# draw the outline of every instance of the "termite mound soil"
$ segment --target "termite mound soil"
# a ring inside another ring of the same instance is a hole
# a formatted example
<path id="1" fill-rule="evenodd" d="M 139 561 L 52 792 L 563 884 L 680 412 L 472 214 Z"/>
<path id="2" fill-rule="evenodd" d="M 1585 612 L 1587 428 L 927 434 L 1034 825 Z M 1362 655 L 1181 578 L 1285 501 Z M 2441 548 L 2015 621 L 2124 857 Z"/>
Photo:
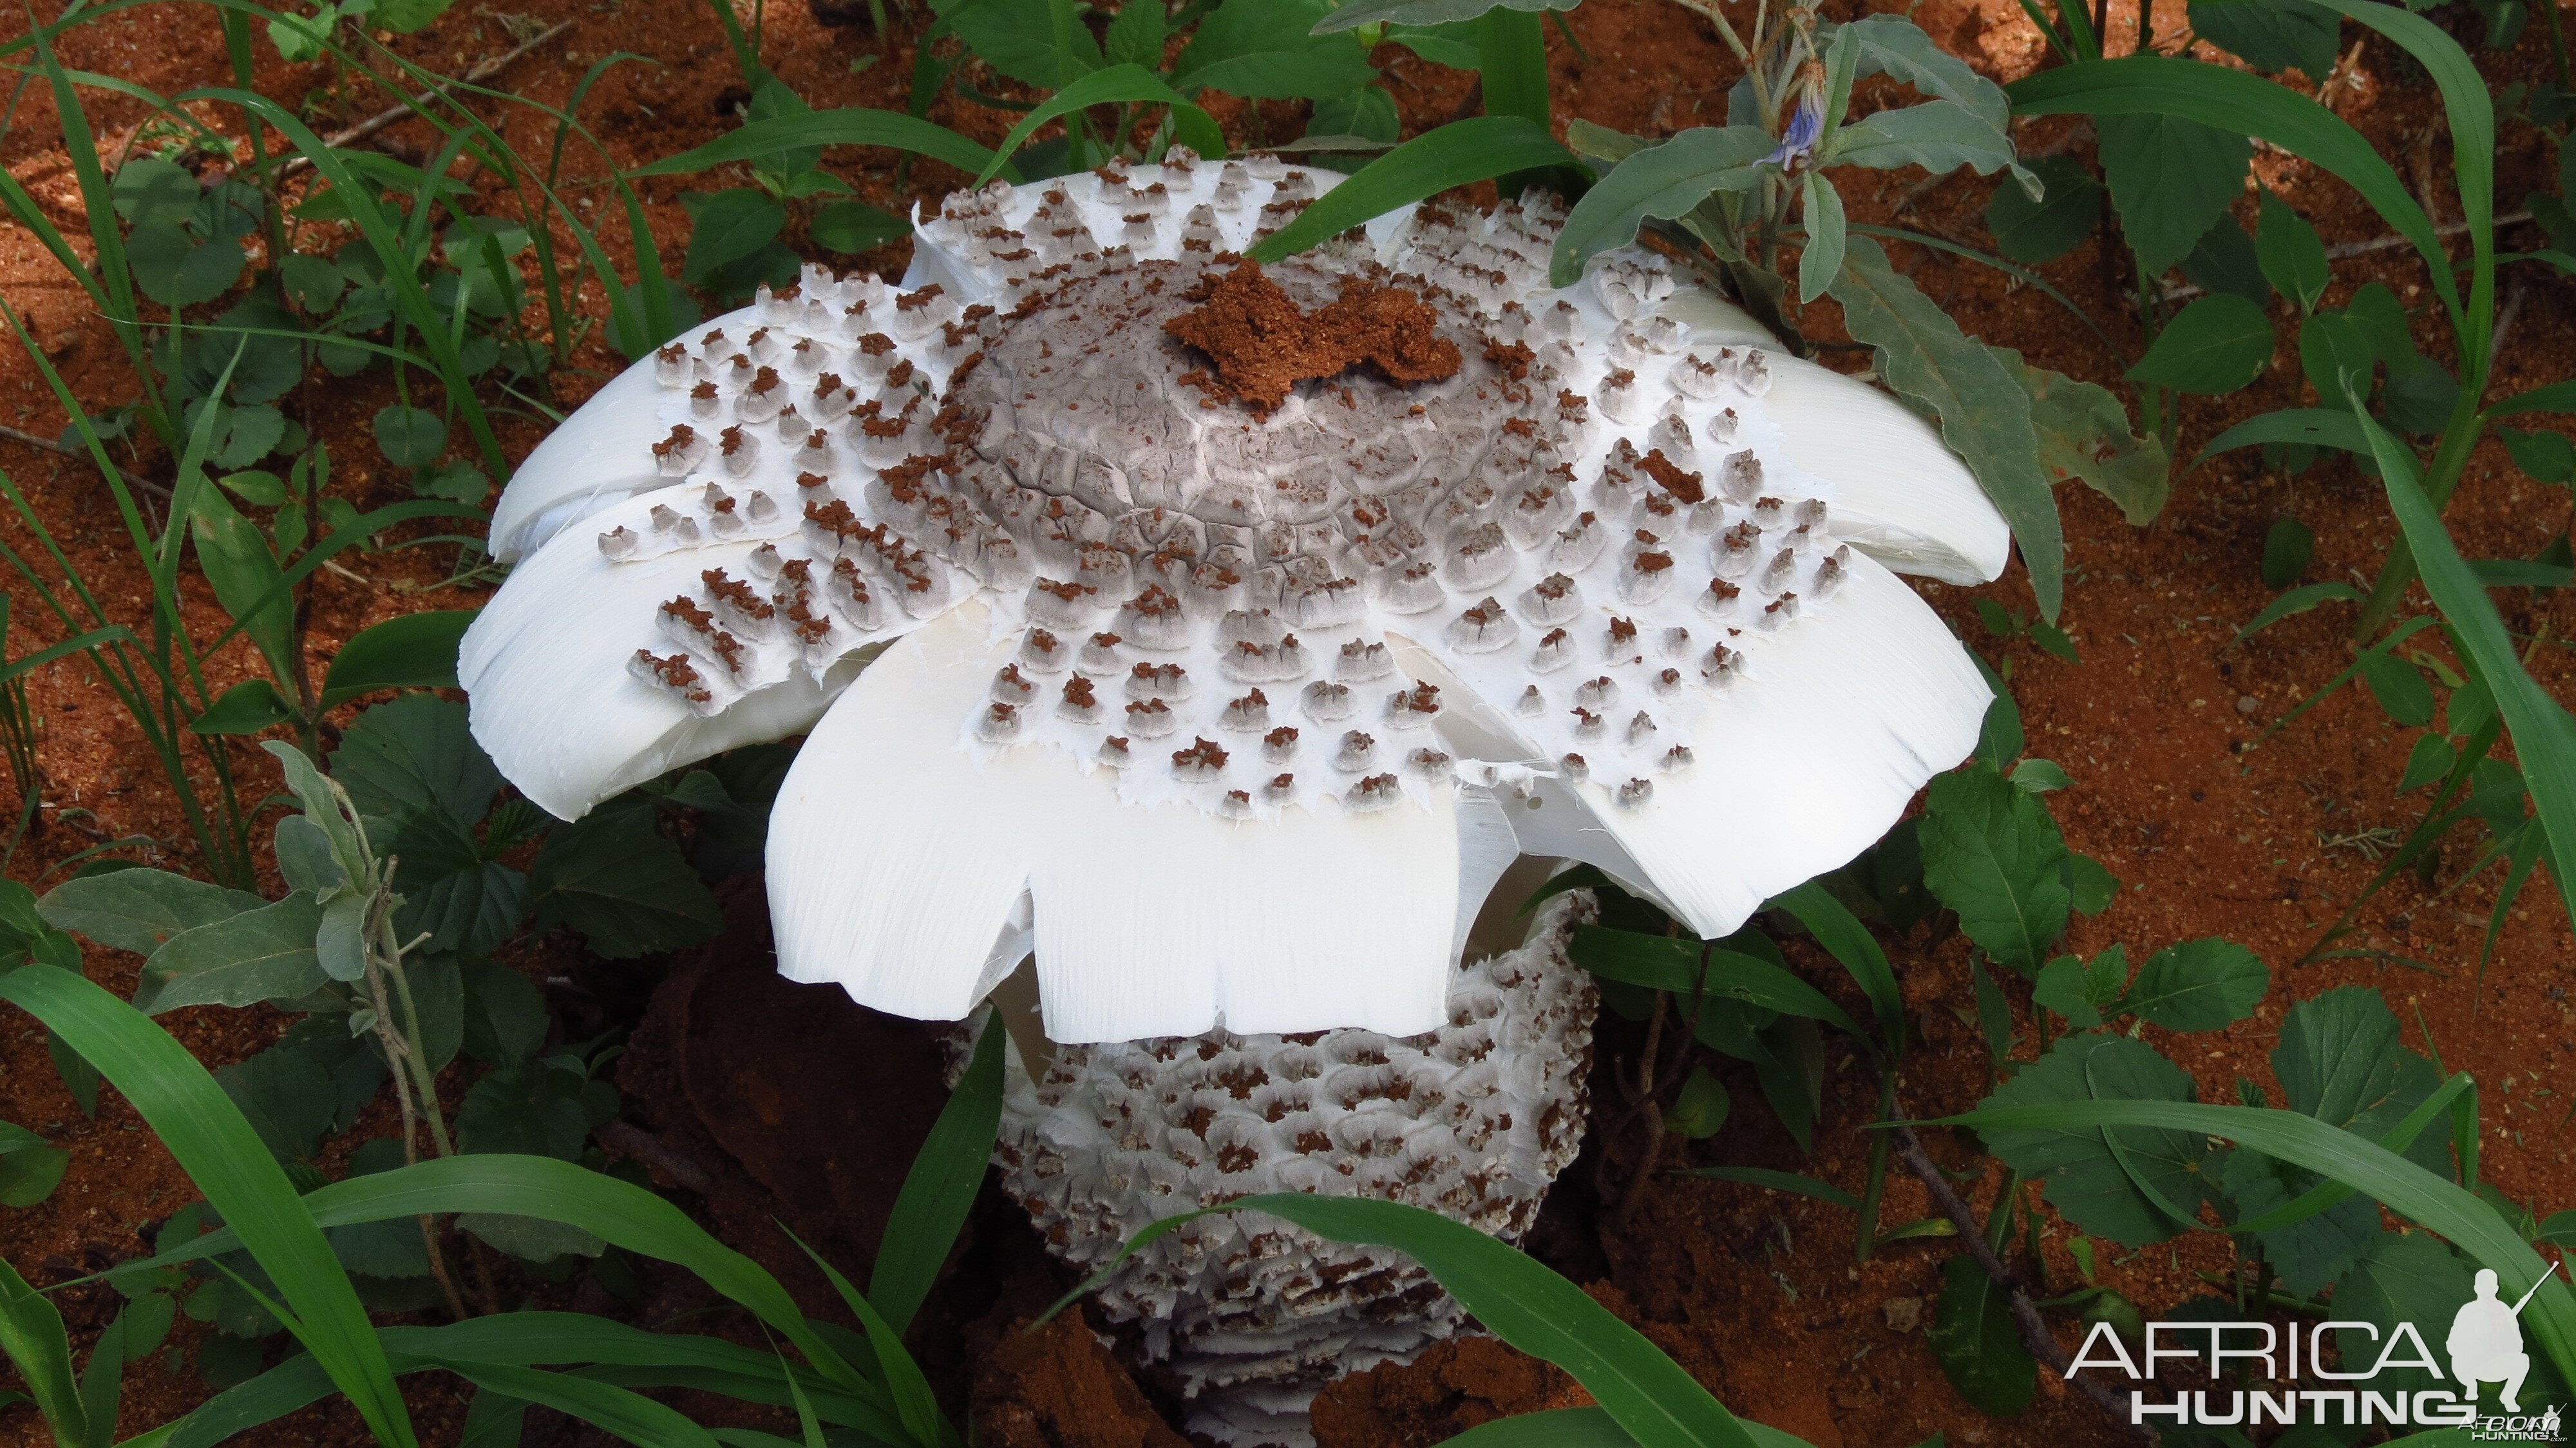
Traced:
<path id="1" fill-rule="evenodd" d="M 1205 279 L 1184 296 L 1199 305 L 1164 322 L 1164 330 L 1207 356 L 1216 368 L 1214 379 L 1195 373 L 1186 378 L 1220 400 L 1241 400 L 1262 416 L 1281 405 L 1296 382 L 1334 377 L 1363 364 L 1398 384 L 1438 381 L 1457 374 L 1462 359 L 1458 346 L 1436 330 L 1437 313 L 1416 293 L 1354 277 L 1344 277 L 1338 298 L 1308 313 L 1248 258 L 1224 273 Z"/>

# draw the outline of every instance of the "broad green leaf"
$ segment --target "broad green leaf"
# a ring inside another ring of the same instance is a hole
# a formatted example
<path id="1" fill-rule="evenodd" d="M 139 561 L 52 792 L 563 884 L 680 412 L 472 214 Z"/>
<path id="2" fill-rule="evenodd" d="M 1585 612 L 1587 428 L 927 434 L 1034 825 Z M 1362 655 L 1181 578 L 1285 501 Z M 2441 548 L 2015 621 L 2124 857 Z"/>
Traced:
<path id="1" fill-rule="evenodd" d="M 2330 10 L 2305 0 L 2192 0 L 2186 13 L 2195 35 L 2271 73 L 2296 68 L 2312 83 L 2322 82 L 2332 71 L 2337 59 L 2340 17 Z"/>
<path id="2" fill-rule="evenodd" d="M 2236 391 L 2251 383 L 2270 363 L 2276 342 L 2273 326 L 2261 307 L 2235 294 L 2218 294 L 2200 297 L 2178 313 L 2156 337 L 2148 352 L 2126 374 L 2129 378 L 2186 392 L 2216 395 Z"/>
<path id="3" fill-rule="evenodd" d="M 2135 1247 L 2164 1240 L 2196 1225 L 2192 1214 L 2202 1196 L 2200 1164 L 2208 1149 L 2204 1139 L 2190 1132 L 2159 1128 L 2079 1126 L 2037 1129 L 2015 1125 L 1981 1130 L 1988 1150 L 2026 1178 L 2043 1181 L 2047 1201 L 2081 1230 Z M 2097 1032 L 2066 1038 L 2036 1062 L 2020 1070 L 1980 1104 L 1980 1114 L 2013 1107 L 2042 1107 L 2095 1100 L 2185 1102 L 2192 1100 L 2192 1080 L 2152 1047 L 2124 1036 Z"/>
<path id="4" fill-rule="evenodd" d="M 809 224 L 809 235 L 816 244 L 834 252 L 846 255 L 874 249 L 908 236 L 910 228 L 907 220 L 882 208 L 855 201 L 839 201 L 817 208 Z M 1149 5 L 1130 9 L 1151 9 Z"/>
<path id="5" fill-rule="evenodd" d="M 1960 1252 L 1948 1258 L 1941 1267 L 1942 1286 L 1936 1298 L 1934 1320 L 1925 1329 L 1925 1341 L 1952 1387 L 1972 1406 L 1989 1416 L 2012 1417 L 2025 1409 L 2036 1386 L 2037 1366 L 2013 1321 L 2008 1293 L 1996 1283 L 1970 1253 Z"/>
<path id="6" fill-rule="evenodd" d="M 705 144 L 626 172 L 629 177 L 694 174 L 731 162 L 758 159 L 791 147 L 849 145 L 887 148 L 930 156 L 969 174 L 979 173 L 992 158 L 990 150 L 947 128 L 901 112 L 853 108 L 789 114 L 750 123 Z M 1015 182 L 1020 178 L 1016 169 L 1005 164 L 1001 175 Z"/>
<path id="7" fill-rule="evenodd" d="M 2221 217 L 2238 194 L 2252 153 L 2248 136 L 2173 114 L 2096 114 L 2101 162 L 2124 233 L 2147 275 L 2160 275 L 2180 261 Z"/>
<path id="8" fill-rule="evenodd" d="M 468 829 L 482 820 L 502 782 L 499 772 L 472 737 L 464 704 L 424 694 L 406 696 L 366 709 L 348 726 L 330 760 L 332 773 L 363 816 L 389 817 L 411 812 L 434 812 Z"/>
<path id="9" fill-rule="evenodd" d="M 21 1126 L 0 1121 L 0 1207 L 23 1208 L 38 1204 L 54 1191 L 69 1164 L 70 1153 Z"/>
<path id="10" fill-rule="evenodd" d="M 314 950 L 322 909 L 309 894 L 297 893 L 277 902 L 174 935 L 146 959 L 134 1006 L 146 1014 L 157 1014 L 185 1005 L 214 1004 L 241 1006 L 308 995 L 327 981 Z"/>
<path id="11" fill-rule="evenodd" d="M 2433 722 L 2436 704 L 2430 686 L 2421 671 L 2406 661 L 2384 653 L 2366 656 L 2359 663 L 2361 677 L 2375 700 L 2394 723 L 2407 727 L 2422 728 Z"/>
<path id="12" fill-rule="evenodd" d="M 375 0 L 373 7 L 366 11 L 366 23 L 402 34 L 410 34 L 424 28 L 448 10 L 454 0 Z"/>
<path id="13" fill-rule="evenodd" d="M 229 735 L 256 733 L 296 717 L 294 708 L 266 678 L 252 678 L 228 688 L 211 707 L 190 722 L 189 728 L 198 734 Z"/>
<path id="14" fill-rule="evenodd" d="M 2299 354 L 2304 375 L 2328 405 L 2341 398 L 2347 376 L 2366 394 L 2371 390 L 2376 363 L 2382 351 L 2372 329 L 2349 309 L 2332 309 L 2314 313 L 2304 320 L 2299 331 Z"/>
<path id="15" fill-rule="evenodd" d="M 1672 1106 L 1662 1117 L 1665 1128 L 1693 1140 L 1709 1137 L 1722 1127 L 1729 1113 L 1730 1101 L 1725 1088 L 1703 1068 L 1695 1068 L 1685 1081 Z"/>
<path id="16" fill-rule="evenodd" d="M 197 177 L 175 162 L 155 155 L 141 154 L 129 158 L 114 174 L 109 187 L 113 211 L 133 228 L 181 224 L 194 211 L 202 193 Z"/>
<path id="17" fill-rule="evenodd" d="M 218 489 L 202 487 L 193 490 L 191 530 L 201 569 L 229 617 L 240 622 L 262 652 L 275 678 L 294 677 L 291 605 L 280 587 L 284 579 L 264 532 L 237 511 Z"/>
<path id="18" fill-rule="evenodd" d="M 457 687 L 457 659 L 462 636 L 476 614 L 470 610 L 427 610 L 397 616 L 364 629 L 346 642 L 328 666 L 321 702 L 325 708 L 377 689 Z"/>
<path id="19" fill-rule="evenodd" d="M 1200 22 L 1173 66 L 1172 85 L 1188 93 L 1205 88 L 1244 98 L 1331 98 L 1368 85 L 1376 76 L 1356 35 L 1311 33 L 1318 22 L 1333 12 L 1323 0 L 1226 0 Z M 1152 71 L 1161 68 L 1160 49 L 1141 66 Z"/>
<path id="20" fill-rule="evenodd" d="M 1799 257 L 1799 289 L 1801 303 L 1812 302 L 1823 295 L 1840 269 L 1846 241 L 1844 209 L 1838 193 L 1821 170 L 1809 172 L 1801 183 L 1804 194 L 1804 219 L 1809 237 Z"/>
<path id="21" fill-rule="evenodd" d="M 1158 70 L 1163 64 L 1169 15 L 1161 5 L 1122 5 L 1111 20 L 1103 39 L 1104 59 L 1110 64 L 1134 64 Z"/>
<path id="22" fill-rule="evenodd" d="M 2033 157 L 2026 165 L 2044 186 L 2044 197 L 2034 201 L 2020 185 L 1997 186 L 1988 205 L 1986 221 L 1999 253 L 2012 260 L 2034 266 L 2062 257 L 2091 235 L 2099 221 L 2101 187 L 2079 161 L 2067 156 Z"/>
<path id="23" fill-rule="evenodd" d="M 1923 848 L 1925 883 L 1935 897 L 1958 914 L 1962 930 L 1991 956 L 2028 976 L 2035 975 L 2066 926 L 2071 903 L 2065 841 L 2043 803 L 1988 770 L 1972 768 L 1935 778 L 1918 832 Z"/>
<path id="24" fill-rule="evenodd" d="M 1562 287 L 1579 281 L 1593 255 L 1634 242 L 1643 220 L 1684 217 L 1716 191 L 1745 189 L 1759 181 L 1761 163 L 1779 144 L 1766 130 L 1750 126 L 1692 128 L 1625 156 L 1578 199 L 1559 233 L 1551 262 L 1551 284 Z"/>
<path id="25" fill-rule="evenodd" d="M 2210 293 L 2237 296 L 2260 308 L 2270 305 L 2273 290 L 2262 270 L 2254 239 L 2231 219 L 2223 218 L 2207 230 L 2180 264 L 2184 275 L 2194 284 Z"/>
<path id="26" fill-rule="evenodd" d="M 2099 118 L 2132 117 L 2181 118 L 2234 139 L 2231 149 L 2244 147 L 2246 136 L 2259 137 L 2317 164 L 2356 188 L 2379 214 L 2409 238 L 2432 266 L 2432 282 L 2456 317 L 2461 311 L 2450 262 L 2430 222 L 2397 173 L 2358 132 L 2322 105 L 2272 82 L 2222 66 L 2152 54 L 2134 54 L 2113 60 L 2091 61 L 2034 72 L 2008 87 L 2017 114 L 2087 113 Z M 2454 123 L 2455 144 L 2464 160 L 2463 198 L 2473 186 L 2467 168 L 2485 166 L 2493 148 L 2492 128 L 2471 117 Z M 2186 251 L 2238 190 L 2232 178 L 2223 197 L 2209 184 L 2201 196 L 2202 223 L 2175 241 L 2175 257 Z M 2421 20 L 2375 2 L 2351 9 L 2382 30 Z M 2214 183 L 2222 143 L 2209 140 L 2200 182 Z M 2473 105 L 2485 104 L 2484 86 L 2471 70 L 2467 83 L 2477 91 Z M 2140 145 L 2136 156 L 2147 158 L 2158 148 Z"/>
<path id="27" fill-rule="evenodd" d="M 1874 348 L 1879 372 L 1901 396 L 1935 417 L 1949 446 L 1963 458 L 2009 525 L 2020 548 L 2041 615 L 2054 623 L 2062 601 L 2064 542 L 2051 485 L 2039 462 L 2040 446 L 2025 394 L 1999 355 L 1963 334 L 1952 319 L 1891 267 L 1876 240 L 1855 234 L 1830 294 L 1842 305 L 1849 334 Z"/>
<path id="28" fill-rule="evenodd" d="M 2066 1130 L 2135 1127 L 2225 1138 L 2266 1152 L 2377 1197 L 2391 1210 L 2440 1233 L 2482 1265 L 2498 1271 L 2503 1295 L 2516 1299 L 2537 1283 L 2539 1288 L 2522 1321 L 2553 1362 L 2576 1363 L 2576 1295 L 2491 1205 L 2447 1179 L 2362 1137 L 2298 1113 L 2282 1110 L 2163 1101 L 2098 1099 L 2024 1108 L 1987 1108 L 1938 1123 L 1971 1127 L 1992 1140 L 1994 1130 Z"/>
<path id="29" fill-rule="evenodd" d="M 247 257 L 239 240 L 225 237 L 199 242 L 175 223 L 138 227 L 127 240 L 126 255 L 135 285 L 153 300 L 169 307 L 194 306 L 222 296 L 237 282 Z"/>
<path id="30" fill-rule="evenodd" d="M 1073 18 L 1072 6 L 1059 0 L 972 0 L 947 7 L 942 18 L 976 55 L 1010 78 L 1043 90 L 1059 92 L 1101 68 L 1103 59 L 1088 27 Z"/>
<path id="31" fill-rule="evenodd" d="M 2264 584 L 2269 588 L 2284 589 L 2295 583 L 2306 570 L 2314 555 L 2314 533 L 2305 523 L 2294 517 L 2284 517 L 2276 520 L 2266 534 L 2260 569 Z"/>
<path id="32" fill-rule="evenodd" d="M 419 469 L 434 465 L 445 451 L 448 431 L 445 421 L 434 411 L 395 403 L 378 410 L 372 421 L 372 433 L 385 460 L 399 467 Z"/>
<path id="33" fill-rule="evenodd" d="M 2271 287 L 2296 301 L 2303 312 L 2312 309 L 2332 279 L 2329 258 L 2313 226 L 2267 189 L 2262 193 L 2256 243 L 2258 260 Z M 2242 0 L 2216 0 L 2220 9 Z M 2281 3 L 2298 4 L 2305 0 L 2281 0 Z"/>
<path id="34" fill-rule="evenodd" d="M 2087 973 L 2084 963 L 2075 956 L 2061 956 L 2051 961 L 2040 971 L 2034 986 L 2032 998 L 2035 1005 L 2043 1006 L 2061 1016 L 2075 1029 L 2086 1030 L 2102 1025 L 2103 1018 L 2099 1006 L 2089 998 Z"/>
<path id="35" fill-rule="evenodd" d="M 2378 991 L 2364 985 L 2329 990 L 2289 1008 L 2271 1061 L 2289 1109 L 2376 1141 L 2386 1136 L 2431 1096 L 2441 1081 L 2431 1062 L 2403 1044 L 2399 1023 Z M 2296 1294 L 2313 1295 L 2350 1266 L 2378 1235 L 2378 1207 L 2367 1195 L 2355 1195 L 2310 1218 L 2257 1234 Z M 2249 1147 L 2235 1149 L 2221 1177 L 2243 1220 L 2276 1210 L 2317 1185 L 2323 1178 Z M 2408 1159 L 2437 1172 L 2450 1167 L 2445 1137 L 2427 1132 L 2404 1150 Z"/>
<path id="36" fill-rule="evenodd" d="M 696 206 L 682 276 L 688 283 L 702 283 L 723 268 L 753 256 L 775 239 L 787 219 L 781 203 L 761 188 L 739 187 L 704 195 Z"/>
<path id="37" fill-rule="evenodd" d="M 1521 171 L 1573 164 L 1573 157 L 1542 128 L 1519 116 L 1469 118 L 1438 127 L 1383 154 L 1310 203 L 1294 221 L 1252 247 L 1251 258 L 1271 265 L 1375 217 L 1452 188 Z"/>
<path id="38" fill-rule="evenodd" d="M 0 996 L 36 1015 L 113 1080 L 213 1208 L 222 1214 L 237 1245 L 245 1246 L 279 1288 L 307 1352 L 351 1400 L 379 1442 L 391 1448 L 417 1448 L 417 1440 L 376 1332 L 311 1215 L 248 1123 L 180 1043 L 95 985 L 67 972 L 36 966 L 0 976 Z"/>
<path id="39" fill-rule="evenodd" d="M 1579 927 L 1569 955 L 1577 964 L 1602 977 L 1688 997 L 1698 993 L 1713 998 L 1739 1000 L 1769 1010 L 1826 1022 L 1857 1036 L 1862 1029 L 1830 999 L 1784 968 L 1748 954 L 1698 942 L 1594 926 Z"/>
<path id="40" fill-rule="evenodd" d="M 2269 973 L 2260 958 L 2243 946 L 2222 939 L 2204 938 L 2159 950 L 2141 966 L 2120 1008 L 2166 1029 L 2181 1031 L 2215 1031 L 2251 1015 L 2268 989 Z"/>
<path id="41" fill-rule="evenodd" d="M 991 1160 L 1001 1110 L 1009 1037 L 998 1016 L 988 1018 L 970 1063 L 912 1163 L 896 1199 L 876 1256 L 866 1296 L 898 1336 L 906 1331 L 948 1257 Z"/>
<path id="42" fill-rule="evenodd" d="M 532 866 L 529 905 L 541 929 L 568 927 L 583 935 L 593 951 L 614 960 L 673 949 L 710 938 L 721 926 L 721 915 L 713 898 L 674 844 L 655 831 L 650 810 L 597 811 L 578 823 L 552 829 Z"/>
<path id="43" fill-rule="evenodd" d="M 1315 34 L 1331 34 L 1374 24 L 1434 26 L 1474 20 L 1495 9 L 1531 12 L 1574 9 L 1579 0 L 1351 0 L 1333 9 L 1314 28 Z"/>
<path id="44" fill-rule="evenodd" d="M 313 1053 L 280 1044 L 215 1072 L 215 1079 L 272 1153 L 283 1163 L 309 1159 L 321 1137 L 332 1128 L 336 1115 L 336 1096 L 329 1071 Z"/>
<path id="45" fill-rule="evenodd" d="M 46 924 L 83 935 L 102 946 L 148 955 L 177 934 L 264 907 L 268 903 L 259 896 L 160 870 L 129 869 L 69 879 L 40 898 L 35 908 Z"/>
<path id="46" fill-rule="evenodd" d="M 1996 348 L 2030 397 L 2032 424 L 2040 442 L 2040 466 L 2053 480 L 2079 479 L 2117 504 L 2128 522 L 2141 527 L 2159 515 L 2170 493 L 2170 460 L 2160 437 L 2139 438 L 2131 429 L 2127 412 L 2119 398 L 2101 386 L 2027 364 L 2016 350 Z"/>
<path id="47" fill-rule="evenodd" d="M 2335 1341 L 2349 1371 L 2364 1371 L 2378 1363 L 2399 1323 L 2412 1323 L 2437 1355 L 2444 1350 L 2442 1336 L 2459 1306 L 2473 1297 L 2473 1268 L 2449 1246 L 2425 1234 L 2381 1232 L 2361 1260 L 2337 1280 L 2333 1294 L 2336 1318 L 2371 1324 L 2367 1327 L 2337 1327 Z M 2438 1388 L 2458 1389 L 2448 1376 L 2447 1365 L 2429 1370 L 2396 1366 L 2416 1354 L 2402 1350 L 2391 1356 L 2391 1364 L 2369 1380 L 2374 1391 L 2415 1392 Z M 2526 1386 L 2524 1401 L 2527 1407 L 2538 1394 Z"/>

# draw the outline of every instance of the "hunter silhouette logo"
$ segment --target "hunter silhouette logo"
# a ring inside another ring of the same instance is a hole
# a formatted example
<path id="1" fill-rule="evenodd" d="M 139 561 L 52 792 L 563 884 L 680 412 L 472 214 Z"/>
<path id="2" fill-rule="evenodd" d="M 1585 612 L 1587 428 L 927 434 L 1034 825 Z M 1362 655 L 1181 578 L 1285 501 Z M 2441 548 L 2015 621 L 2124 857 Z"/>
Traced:
<path id="1" fill-rule="evenodd" d="M 2455 1375 L 2465 1395 L 2474 1396 L 2481 1382 L 2502 1383 L 2500 1398 L 2508 1413 L 2520 1413 L 2518 1395 L 2531 1365 L 2522 1343 L 2519 1314 L 2549 1277 L 2545 1276 L 2508 1309 L 2498 1298 L 2498 1275 L 2492 1270 L 2480 1269 L 2474 1279 L 2475 1297 L 2456 1312 L 2445 1344 Z"/>
<path id="2" fill-rule="evenodd" d="M 2497 1273 L 2481 1269 L 2473 1278 L 2473 1296 L 2454 1312 L 2438 1359 L 2417 1323 L 2402 1320 L 2389 1327 L 2350 1319 L 2284 1327 L 2270 1322 L 2149 1322 L 2141 1360 L 2107 1323 L 2096 1323 L 2066 1371 L 2115 1368 L 2140 1385 L 2131 1392 L 2131 1423 L 2140 1426 L 2162 1418 L 2178 1426 L 2316 1425 L 2466 1428 L 2472 1441 L 2564 1443 L 2560 1408 L 2551 1405 L 2527 1416 L 2519 1399 L 2533 1364 L 2523 1342 L 2520 1314 L 2557 1268 L 2553 1267 L 2511 1304 L 2500 1298 Z M 2207 1381 L 2219 1383 L 2231 1364 L 2242 1364 L 2235 1389 L 2178 1389 L 2164 1402 L 2151 1395 L 2160 1361 L 2207 1359 Z M 2447 1358 L 2449 1387 L 2420 1387 L 2399 1378 L 2380 1384 L 2381 1374 L 2401 1370 L 2444 1380 Z M 2482 1416 L 2477 1409 L 2480 1386 L 2495 1383 L 2504 1415 Z"/>

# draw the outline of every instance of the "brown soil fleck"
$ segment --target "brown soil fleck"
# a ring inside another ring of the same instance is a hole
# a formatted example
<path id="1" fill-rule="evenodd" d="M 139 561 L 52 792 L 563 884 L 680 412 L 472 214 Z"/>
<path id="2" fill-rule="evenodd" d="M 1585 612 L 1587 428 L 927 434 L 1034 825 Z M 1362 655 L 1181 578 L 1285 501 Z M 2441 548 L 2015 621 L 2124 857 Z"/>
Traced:
<path id="1" fill-rule="evenodd" d="M 1297 381 L 1332 377 L 1364 362 L 1397 383 L 1436 381 L 1455 375 L 1463 360 L 1458 346 L 1436 332 L 1436 313 L 1416 293 L 1347 277 L 1336 300 L 1312 313 L 1303 312 L 1254 261 L 1244 260 L 1228 272 L 1207 279 L 1188 296 L 1201 304 L 1163 323 L 1166 332 L 1206 354 L 1215 364 L 1218 397 L 1247 402 L 1262 416 L 1281 404 Z"/>
<path id="2" fill-rule="evenodd" d="M 1590 1404 L 1593 1400 L 1568 1373 L 1484 1337 L 1467 1337 L 1433 1345 L 1406 1367 L 1386 1366 L 1346 1377 L 1323 1390 L 1313 1403 L 1312 1418 L 1318 1448 L 1384 1448 L 1436 1443 L 1495 1419 Z"/>
<path id="3" fill-rule="evenodd" d="M 995 1448 L 1187 1448 L 1189 1440 L 1167 1425 L 1084 1319 L 1079 1304 L 1032 1332 L 1021 1322 L 1002 1333 L 982 1359 L 973 1403 L 983 1442 Z"/>

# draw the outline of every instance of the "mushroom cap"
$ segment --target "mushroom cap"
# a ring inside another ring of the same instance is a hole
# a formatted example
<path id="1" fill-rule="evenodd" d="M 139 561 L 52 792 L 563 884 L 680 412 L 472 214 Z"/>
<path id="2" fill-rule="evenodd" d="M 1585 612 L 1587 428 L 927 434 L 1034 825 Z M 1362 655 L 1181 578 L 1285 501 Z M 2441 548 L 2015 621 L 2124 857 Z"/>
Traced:
<path id="1" fill-rule="evenodd" d="M 816 270 L 621 373 L 530 455 L 495 511 L 494 552 L 519 566 L 469 631 L 461 662 L 477 736 L 523 792 L 566 819 L 633 784 L 735 744 L 808 733 L 773 811 L 768 875 L 783 970 L 900 1014 L 958 1019 L 1035 944 L 1050 1035 L 1071 1041 L 1358 1026 L 1409 1035 L 1438 1022 L 1461 922 L 1517 852 L 1589 860 L 1710 936 L 1878 837 L 1925 779 L 1969 752 L 1990 693 L 1962 648 L 1890 568 L 1966 582 L 1997 575 L 2009 546 L 2002 520 L 1929 426 L 1886 394 L 1765 347 L 1751 321 L 1635 247 L 1604 255 L 1574 288 L 1544 285 L 1558 215 L 1512 203 L 1483 216 L 1416 207 L 1264 271 L 1236 255 L 1338 178 L 1262 159 L 1213 163 L 1176 160 L 961 195 L 920 226 L 906 288 Z"/>

